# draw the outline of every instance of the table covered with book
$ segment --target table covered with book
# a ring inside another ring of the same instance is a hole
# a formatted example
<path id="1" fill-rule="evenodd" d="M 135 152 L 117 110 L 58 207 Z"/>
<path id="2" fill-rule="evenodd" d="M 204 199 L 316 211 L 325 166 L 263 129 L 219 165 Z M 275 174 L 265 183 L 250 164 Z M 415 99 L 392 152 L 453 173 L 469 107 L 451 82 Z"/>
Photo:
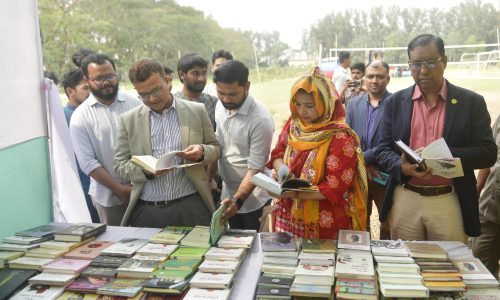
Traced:
<path id="1" fill-rule="evenodd" d="M 250 231 L 224 230 L 216 241 L 210 241 L 210 228 L 206 227 L 158 229 L 91 225 L 96 227 L 86 234 L 78 231 L 87 225 L 76 225 L 79 235 L 57 234 L 37 240 L 24 231 L 13 237 L 6 237 L 0 245 L 0 299 L 7 297 L 14 299 L 83 299 L 82 293 L 124 297 L 115 299 L 180 299 L 284 299 L 313 297 L 347 299 L 377 299 L 397 295 L 407 297 L 449 296 L 441 299 L 475 299 L 476 294 L 490 297 L 477 299 L 500 299 L 497 281 L 471 253 L 467 246 L 459 242 L 426 242 L 406 243 L 399 241 L 371 241 L 368 232 L 341 231 L 339 241 L 298 239 L 287 233 L 254 233 Z"/>

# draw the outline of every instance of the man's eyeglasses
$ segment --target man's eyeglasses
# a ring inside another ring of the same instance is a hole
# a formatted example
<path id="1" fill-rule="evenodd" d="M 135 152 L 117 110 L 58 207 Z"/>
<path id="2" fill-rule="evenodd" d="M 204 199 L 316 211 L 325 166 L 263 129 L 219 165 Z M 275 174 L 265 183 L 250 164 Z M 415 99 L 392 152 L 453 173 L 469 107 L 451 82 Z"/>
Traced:
<path id="1" fill-rule="evenodd" d="M 439 58 L 422 62 L 411 62 L 409 61 L 408 63 L 412 70 L 419 71 L 421 70 L 423 65 L 426 65 L 426 67 L 432 70 L 433 69 L 435 69 L 438 62 L 441 62 L 442 58 L 440 56 Z"/>
<path id="2" fill-rule="evenodd" d="M 88 79 L 94 82 L 100 83 L 104 83 L 105 81 L 109 81 L 109 82 L 113 81 L 117 78 L 117 74 L 109 74 L 107 75 L 97 76 L 93 78 L 90 78 Z"/>
<path id="3" fill-rule="evenodd" d="M 161 86 L 155 88 L 155 89 L 148 93 L 139 93 L 139 98 L 143 101 L 149 101 L 149 100 L 151 96 L 155 97 L 159 97 L 162 94 L 163 90 L 163 83 L 165 82 L 162 82 Z"/>

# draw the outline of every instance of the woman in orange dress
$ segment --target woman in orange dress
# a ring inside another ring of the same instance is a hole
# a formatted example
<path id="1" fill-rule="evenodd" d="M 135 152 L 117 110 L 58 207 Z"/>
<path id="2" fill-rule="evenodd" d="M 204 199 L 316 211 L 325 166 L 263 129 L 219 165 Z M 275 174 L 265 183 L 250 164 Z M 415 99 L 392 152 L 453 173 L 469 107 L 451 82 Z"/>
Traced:
<path id="1" fill-rule="evenodd" d="M 367 188 L 366 174 L 358 137 L 345 122 L 345 112 L 341 102 L 335 95 L 333 84 L 318 68 L 313 68 L 293 85 L 291 92 L 290 103 L 291 116 L 283 128 L 276 146 L 267 165 L 277 171 L 285 163 L 294 177 L 306 179 L 319 189 L 314 192 L 288 192 L 279 199 L 273 210 L 275 231 L 288 231 L 299 237 L 333 239 L 337 239 L 339 229 L 366 230 L 366 210 Z"/>

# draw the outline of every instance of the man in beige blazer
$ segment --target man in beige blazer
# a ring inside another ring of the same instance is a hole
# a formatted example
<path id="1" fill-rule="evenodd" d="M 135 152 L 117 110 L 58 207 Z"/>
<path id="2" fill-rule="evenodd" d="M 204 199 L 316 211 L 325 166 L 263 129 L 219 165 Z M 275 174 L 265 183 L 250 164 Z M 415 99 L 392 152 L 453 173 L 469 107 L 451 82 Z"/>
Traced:
<path id="1" fill-rule="evenodd" d="M 118 134 L 114 165 L 116 174 L 131 181 L 133 188 L 128 206 L 122 222 L 122 226 L 151 227 L 209 225 L 211 216 L 215 209 L 210 190 L 205 165 L 219 159 L 221 150 L 206 110 L 202 104 L 191 102 L 174 97 L 170 94 L 171 78 L 166 76 L 160 63 L 151 59 L 144 59 L 133 64 L 129 73 L 130 79 L 144 104 L 120 116 L 118 124 Z M 199 160 L 202 164 L 180 169 L 174 169 L 170 171 L 160 171 L 153 174 L 147 173 L 129 160 L 134 155 L 152 155 L 157 158 L 170 151 L 183 151 L 176 156 L 177 164 L 184 160 L 192 162 Z"/>

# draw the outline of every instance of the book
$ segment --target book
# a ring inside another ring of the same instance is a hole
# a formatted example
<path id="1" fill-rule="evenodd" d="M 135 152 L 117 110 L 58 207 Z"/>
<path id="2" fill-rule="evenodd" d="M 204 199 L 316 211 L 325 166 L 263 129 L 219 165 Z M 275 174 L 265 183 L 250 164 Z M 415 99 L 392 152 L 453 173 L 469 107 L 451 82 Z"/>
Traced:
<path id="1" fill-rule="evenodd" d="M 64 255 L 66 258 L 83 259 L 88 259 L 92 260 L 99 256 L 102 250 L 103 250 L 114 244 L 114 242 L 106 241 L 92 241 L 83 245 L 82 245 L 68 253 Z"/>
<path id="2" fill-rule="evenodd" d="M 199 268 L 198 266 L 199 271 L 207 273 L 235 273 L 240 265 L 240 261 L 227 261 L 209 260 L 205 260 L 200 264 Z"/>
<path id="3" fill-rule="evenodd" d="M 377 294 L 378 287 L 377 286 L 375 280 L 358 280 L 338 279 L 336 282 L 335 291 L 337 299 L 351 299 L 376 300 L 378 299 Z"/>
<path id="4" fill-rule="evenodd" d="M 250 248 L 257 233 L 256 230 L 236 229 L 228 229 L 221 237 L 217 243 L 217 247 L 228 248 Z"/>
<path id="5" fill-rule="evenodd" d="M 61 257 L 67 253 L 69 251 L 62 249 L 56 249 L 42 248 L 40 247 L 27 251 L 25 255 L 27 257 L 51 258 L 57 258 Z"/>
<path id="6" fill-rule="evenodd" d="M 136 255 L 122 264 L 117 270 L 118 272 L 117 277 L 122 278 L 145 278 L 147 279 L 152 277 L 152 273 L 160 264 L 164 259 L 164 258 L 156 256 L 148 256 Z"/>
<path id="7" fill-rule="evenodd" d="M 290 251 L 297 251 L 297 246 L 294 239 L 293 234 L 286 232 L 261 232 L 260 235 L 261 246 L 263 252 L 269 252 Z"/>
<path id="8" fill-rule="evenodd" d="M 96 223 L 79 223 L 58 231 L 54 232 L 54 241 L 66 241 L 71 242 L 78 241 L 82 241 L 87 239 L 98 235 L 106 230 L 106 224 Z"/>
<path id="9" fill-rule="evenodd" d="M 69 252 L 70 251 L 95 239 L 95 237 L 90 237 L 92 238 L 78 242 L 69 242 L 55 241 L 51 240 L 49 241 L 43 242 L 40 244 L 40 248 L 52 249 L 65 250 Z"/>
<path id="10" fill-rule="evenodd" d="M 29 279 L 30 284 L 50 285 L 59 286 L 64 286 L 73 281 L 77 276 L 78 275 L 66 274 L 44 273 L 46 272 L 37 275 Z"/>
<path id="11" fill-rule="evenodd" d="M 437 244 L 425 242 L 410 242 L 406 241 L 408 242 L 404 242 L 405 245 L 410 254 L 411 257 L 416 258 L 428 258 L 447 259 L 448 257 L 447 252 L 441 247 Z"/>
<path id="12" fill-rule="evenodd" d="M 290 287 L 274 287 L 262 286 L 258 286 L 257 290 L 256 299 L 260 300 L 261 299 L 290 299 Z"/>
<path id="13" fill-rule="evenodd" d="M 408 298 L 415 297 L 425 298 L 429 297 L 429 290 L 423 285 L 410 285 L 406 284 L 402 285 L 388 284 L 380 282 L 379 288 L 384 297 L 404 297 Z"/>
<path id="14" fill-rule="evenodd" d="M 36 270 L 30 270 L 8 269 L 0 269 L 0 299 L 8 299 L 11 295 L 25 287 L 28 281 L 28 279 L 36 274 Z"/>
<path id="15" fill-rule="evenodd" d="M 314 285 L 309 285 L 299 284 L 294 282 L 291 287 L 290 290 L 290 295 L 292 296 L 309 297 L 313 297 L 330 298 L 332 294 L 332 287 L 330 286 Z"/>
<path id="16" fill-rule="evenodd" d="M 222 215 L 226 209 L 228 207 L 225 205 L 221 205 L 213 214 L 211 219 L 210 230 L 209 228 L 210 237 L 210 241 L 209 241 L 211 246 L 215 245 L 226 229 L 226 224 L 222 222 Z"/>
<path id="17" fill-rule="evenodd" d="M 263 264 L 273 265 L 277 265 L 288 266 L 296 267 L 298 263 L 298 260 L 295 258 L 291 258 L 283 257 L 285 258 L 270 256 L 265 256 L 267 257 L 263 257 Z"/>
<path id="18" fill-rule="evenodd" d="M 230 293 L 231 291 L 228 289 L 208 289 L 194 288 L 190 288 L 189 290 L 183 299 L 184 300 L 225 300 L 229 299 Z"/>
<path id="19" fill-rule="evenodd" d="M 190 270 L 180 270 L 162 269 L 158 269 L 152 272 L 152 278 L 159 278 L 171 280 L 175 280 L 180 281 L 188 279 L 195 271 L 196 273 L 196 269 Z"/>
<path id="20" fill-rule="evenodd" d="M 71 291 L 83 293 L 96 293 L 99 288 L 110 282 L 115 279 L 108 277 L 98 277 L 100 276 L 83 277 L 82 276 L 66 286 L 66 290 Z"/>
<path id="21" fill-rule="evenodd" d="M 210 242 L 210 227 L 204 226 L 195 226 L 180 242 L 182 246 L 198 247 L 209 248 L 212 246 Z"/>
<path id="22" fill-rule="evenodd" d="M 189 167 L 201 164 L 201 162 L 194 162 L 179 164 L 178 154 L 183 152 L 181 151 L 172 151 L 162 155 L 158 158 L 151 155 L 132 155 L 131 162 L 142 168 L 144 170 L 148 172 L 153 174 L 159 172 L 157 171 L 169 170 L 177 168 L 182 168 Z"/>
<path id="23" fill-rule="evenodd" d="M 117 272 L 117 268 L 103 267 L 98 267 L 90 266 L 81 272 L 80 276 L 87 277 L 108 277 L 112 278 L 116 277 Z"/>
<path id="24" fill-rule="evenodd" d="M 5 243 L 14 244 L 28 245 L 37 244 L 51 239 L 52 237 L 51 236 L 41 237 L 37 237 L 17 236 L 11 236 L 3 238 L 3 242 Z"/>
<path id="25" fill-rule="evenodd" d="M 42 237 L 53 236 L 56 231 L 59 231 L 70 226 L 71 226 L 71 224 L 65 223 L 58 223 L 56 224 L 51 224 L 43 225 L 35 227 L 22 231 L 17 232 L 14 234 L 20 236 L 35 237 Z"/>
<path id="26" fill-rule="evenodd" d="M 411 264 L 415 263 L 414 259 L 408 256 L 393 256 L 377 255 L 373 255 L 374 259 L 377 263 L 390 263 L 407 264 L 405 263 Z"/>
<path id="27" fill-rule="evenodd" d="M 351 249 L 367 251 L 371 251 L 370 242 L 370 233 L 366 231 L 341 230 L 340 230 L 338 238 L 338 248 L 347 249 Z"/>
<path id="28" fill-rule="evenodd" d="M 122 264 L 129 258 L 125 257 L 120 257 L 114 256 L 100 255 L 93 260 L 90 265 L 92 266 L 99 267 L 104 267 L 117 268 Z"/>
<path id="29" fill-rule="evenodd" d="M 172 258 L 177 259 L 185 259 L 202 258 L 205 253 L 207 252 L 209 248 L 199 247 L 187 247 L 181 246 L 175 250 L 171 255 Z"/>
<path id="30" fill-rule="evenodd" d="M 237 261 L 242 260 L 244 255 L 245 255 L 245 248 L 234 248 L 230 249 L 214 247 L 211 247 L 204 255 L 205 259 L 218 260 L 233 260 Z"/>
<path id="31" fill-rule="evenodd" d="M 190 282 L 190 286 L 194 288 L 221 289 L 229 288 L 232 282 L 234 276 L 232 273 L 228 274 L 218 273 L 211 273 L 197 272 L 193 277 Z"/>
<path id="32" fill-rule="evenodd" d="M 480 280 L 491 279 L 495 280 L 495 278 L 478 258 L 470 258 L 468 259 L 452 259 L 452 263 L 457 267 L 461 275 L 464 280 Z"/>
<path id="33" fill-rule="evenodd" d="M 150 242 L 154 243 L 171 244 L 178 244 L 187 233 L 192 230 L 193 227 L 185 226 L 167 226 L 161 231 L 156 234 L 150 238 Z"/>
<path id="34" fill-rule="evenodd" d="M 260 187 L 264 189 L 274 195 L 280 195 L 288 191 L 314 192 L 320 191 L 317 186 L 313 186 L 310 182 L 304 179 L 298 178 L 294 178 L 283 181 L 281 184 L 277 181 L 263 173 L 258 173 L 252 177 L 251 182 L 256 186 Z"/>
<path id="35" fill-rule="evenodd" d="M 35 299 L 52 300 L 56 300 L 64 291 L 64 287 L 53 286 L 45 285 L 36 285 L 32 284 L 27 286 L 22 290 L 9 299 L 14 300 L 24 300 L 28 299 L 31 300 Z"/>
<path id="36" fill-rule="evenodd" d="M 400 240 L 372 240 L 370 244 L 373 255 L 394 257 L 395 256 L 408 257 L 409 253 L 405 247 L 404 248 L 404 243 Z"/>
<path id="37" fill-rule="evenodd" d="M 301 251 L 298 257 L 301 261 L 306 260 L 329 260 L 334 261 L 335 259 L 335 254 L 333 253 L 313 253 L 302 251 Z"/>
<path id="38" fill-rule="evenodd" d="M 424 281 L 460 281 L 463 279 L 462 278 L 461 274 L 457 272 L 455 273 L 432 272 L 431 272 L 421 272 L 421 274 L 424 279 Z"/>
<path id="39" fill-rule="evenodd" d="M 178 248 L 178 245 L 171 245 L 167 244 L 153 243 L 149 242 L 141 248 L 135 253 L 138 255 L 146 255 L 163 257 L 165 259 Z"/>
<path id="40" fill-rule="evenodd" d="M 9 261 L 9 268 L 14 269 L 26 269 L 37 270 L 41 270 L 42 266 L 43 266 L 50 263 L 54 261 L 54 259 L 46 258 L 23 257 L 22 257 Z"/>
<path id="41" fill-rule="evenodd" d="M 39 247 L 39 244 L 26 245 L 22 244 L 1 243 L 0 243 L 0 250 L 5 251 L 19 251 L 26 252 L 28 251 Z"/>
<path id="42" fill-rule="evenodd" d="M 424 283 L 425 287 L 429 289 L 429 291 L 443 291 L 458 292 L 462 292 L 466 290 L 466 287 L 463 281 L 425 281 L 424 279 Z"/>
<path id="43" fill-rule="evenodd" d="M 420 155 L 403 142 L 404 141 L 399 140 L 395 142 L 398 148 L 404 153 L 411 163 L 419 165 L 420 170 L 432 169 L 432 174 L 446 178 L 462 177 L 464 174 L 460 158 L 454 158 L 443 137 L 434 141 L 425 147 Z"/>
<path id="44" fill-rule="evenodd" d="M 91 260 L 83 260 L 77 259 L 63 258 L 42 266 L 43 272 L 55 273 L 66 274 L 79 274 L 91 264 Z"/>
<path id="45" fill-rule="evenodd" d="M 105 284 L 97 290 L 97 294 L 116 296 L 134 297 L 143 289 L 142 282 L 144 281 L 136 279 L 129 279 L 117 278 Z"/>
<path id="46" fill-rule="evenodd" d="M 20 251 L 0 251 L 0 267 L 4 265 L 9 261 L 20 257 L 24 256 L 24 252 Z"/>
<path id="47" fill-rule="evenodd" d="M 279 274 L 294 275 L 295 271 L 297 267 L 295 266 L 289 266 L 274 264 L 268 264 L 264 263 L 261 267 L 261 271 L 265 273 Z"/>
<path id="48" fill-rule="evenodd" d="M 269 274 L 263 273 L 259 279 L 258 282 L 258 286 L 279 287 L 287 287 L 289 288 L 292 284 L 294 279 L 294 275 L 273 274 Z"/>
<path id="49" fill-rule="evenodd" d="M 378 263 L 376 267 L 378 271 L 386 273 L 405 273 L 418 274 L 420 273 L 420 269 L 418 265 L 414 263 L 407 263 L 403 264 L 397 263 Z"/>
<path id="50" fill-rule="evenodd" d="M 170 294 L 179 295 L 183 294 L 186 289 L 188 288 L 189 284 L 189 279 L 183 280 L 175 280 L 160 278 L 153 278 L 144 282 L 144 287 L 143 292 L 154 293 Z"/>
<path id="51" fill-rule="evenodd" d="M 334 282 L 335 267 L 333 266 L 307 265 L 299 264 L 294 272 L 295 280 L 294 282 L 298 284 L 320 285 L 333 286 Z"/>
<path id="52" fill-rule="evenodd" d="M 202 261 L 202 259 L 200 258 L 195 258 L 193 259 L 169 259 L 160 264 L 159 267 L 160 269 L 169 270 L 190 271 L 195 271 Z"/>
<path id="53" fill-rule="evenodd" d="M 408 273 L 404 274 L 400 273 L 395 273 L 381 272 L 377 269 L 379 282 L 383 282 L 389 284 L 403 284 L 418 285 L 423 284 L 424 281 L 422 275 L 418 274 L 414 274 Z"/>
<path id="54" fill-rule="evenodd" d="M 335 269 L 335 276 L 338 278 L 369 279 L 375 279 L 375 273 L 372 256 L 370 252 L 358 250 L 344 249 L 339 248 L 337 258 Z"/>
<path id="55" fill-rule="evenodd" d="M 129 238 L 124 238 L 119 241 L 108 247 L 102 250 L 101 249 L 101 254 L 106 255 L 113 256 L 132 257 L 135 253 L 137 251 L 149 242 L 147 239 Z"/>
<path id="56" fill-rule="evenodd" d="M 336 242 L 334 240 L 324 239 L 309 239 L 303 238 L 302 241 L 302 251 L 304 252 L 315 253 L 336 253 L 337 250 L 336 246 Z"/>

